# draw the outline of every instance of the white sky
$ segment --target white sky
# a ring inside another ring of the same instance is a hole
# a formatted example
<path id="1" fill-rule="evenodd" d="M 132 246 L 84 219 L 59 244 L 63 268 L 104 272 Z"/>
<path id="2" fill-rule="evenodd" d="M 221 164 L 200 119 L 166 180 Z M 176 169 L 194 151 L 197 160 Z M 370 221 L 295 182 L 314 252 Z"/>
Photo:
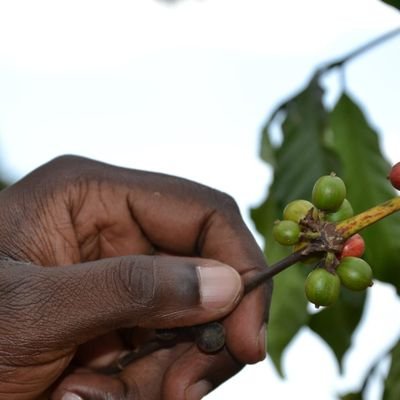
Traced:
<path id="1" fill-rule="evenodd" d="M 186 0 L 171 6 L 152 0 L 120 1 L 10 1 L 0 0 L 0 166 L 13 181 L 39 165 L 60 154 L 74 153 L 129 167 L 166 172 L 196 180 L 228 192 L 236 198 L 249 225 L 248 208 L 260 202 L 271 172 L 257 157 L 260 130 L 266 118 L 275 105 L 301 87 L 316 66 L 400 25 L 400 15 L 382 2 L 370 0 L 304 1 L 234 0 Z M 285 399 L 291 397 L 324 400 L 334 399 L 335 391 L 358 383 L 372 357 L 377 356 L 399 332 L 398 322 L 389 315 L 399 315 L 400 306 L 390 289 L 376 284 L 371 291 L 371 306 L 363 330 L 356 338 L 356 352 L 347 360 L 346 378 L 339 378 L 331 354 L 307 331 L 298 336 L 284 362 L 288 378 L 285 382 L 278 379 L 268 361 L 249 368 L 207 398 L 211 399 Z M 348 65 L 346 76 L 349 88 L 369 112 L 372 123 L 382 132 L 382 145 L 392 161 L 398 160 L 400 37 Z M 381 346 L 368 343 L 376 326 L 384 326 Z M 326 80 L 334 98 L 337 77 L 333 75 Z M 369 400 L 377 399 L 377 386 L 371 390 Z M 382 299 L 385 303 L 385 313 L 381 313 Z"/>

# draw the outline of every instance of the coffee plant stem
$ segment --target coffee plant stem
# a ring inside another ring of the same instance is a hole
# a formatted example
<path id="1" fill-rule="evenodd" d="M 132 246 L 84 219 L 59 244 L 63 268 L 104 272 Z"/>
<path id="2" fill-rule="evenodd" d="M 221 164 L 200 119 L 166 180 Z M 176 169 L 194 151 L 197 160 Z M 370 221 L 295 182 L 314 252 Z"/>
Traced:
<path id="1" fill-rule="evenodd" d="M 389 215 L 395 212 L 400 210 L 400 197 L 396 197 L 383 203 L 373 207 L 359 214 L 340 222 L 336 225 L 336 229 L 339 234 L 345 239 L 346 239 L 365 228 L 371 225 Z"/>
<path id="2" fill-rule="evenodd" d="M 400 34 L 400 28 L 398 27 L 380 36 L 352 51 L 346 55 L 340 58 L 325 65 L 320 67 L 318 71 L 320 74 L 337 67 L 340 67 L 351 60 L 368 51 L 374 47 Z"/>
<path id="3" fill-rule="evenodd" d="M 299 250 L 290 254 L 290 255 L 272 265 L 264 270 L 259 272 L 248 279 L 244 284 L 244 294 L 248 293 L 261 284 L 265 282 L 292 265 L 300 261 L 306 257 L 303 250 Z"/>

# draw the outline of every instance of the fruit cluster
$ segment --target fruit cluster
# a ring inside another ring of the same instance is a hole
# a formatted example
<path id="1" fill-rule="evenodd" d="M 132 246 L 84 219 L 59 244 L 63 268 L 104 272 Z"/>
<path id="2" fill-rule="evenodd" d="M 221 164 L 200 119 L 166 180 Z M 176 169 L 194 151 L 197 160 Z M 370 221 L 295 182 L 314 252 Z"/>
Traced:
<path id="1" fill-rule="evenodd" d="M 341 178 L 333 174 L 320 177 L 315 183 L 312 192 L 312 202 L 301 199 L 292 201 L 283 210 L 283 220 L 276 222 L 273 228 L 273 235 L 276 241 L 283 245 L 294 246 L 294 251 L 313 245 L 313 255 L 304 261 L 312 261 L 316 264 L 314 269 L 309 274 L 305 282 L 305 292 L 308 300 L 317 306 L 331 306 L 338 298 L 341 285 L 356 291 L 361 291 L 372 285 L 372 270 L 368 263 L 361 258 L 365 249 L 365 244 L 360 234 L 355 234 L 345 241 L 334 229 L 337 223 L 353 216 L 353 209 L 349 201 L 346 197 L 346 186 Z"/>

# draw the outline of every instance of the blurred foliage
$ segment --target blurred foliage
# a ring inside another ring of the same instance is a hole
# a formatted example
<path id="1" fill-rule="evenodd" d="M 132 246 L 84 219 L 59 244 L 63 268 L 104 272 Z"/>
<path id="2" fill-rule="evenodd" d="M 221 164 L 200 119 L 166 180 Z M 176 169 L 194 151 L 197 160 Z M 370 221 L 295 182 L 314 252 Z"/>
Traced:
<path id="1" fill-rule="evenodd" d="M 374 374 L 376 374 L 378 366 L 388 357 L 390 357 L 390 367 L 388 375 L 384 385 L 384 391 L 382 395 L 382 400 L 396 400 L 400 399 L 400 339 L 393 347 L 379 357 L 370 367 L 364 378 L 361 388 L 357 391 L 348 393 L 341 396 L 339 400 L 364 400 L 368 387 L 369 381 Z"/>
<path id="2" fill-rule="evenodd" d="M 388 4 L 398 9 L 399 11 L 400 9 L 400 0 L 382 0 L 383 2 Z"/>
<path id="3" fill-rule="evenodd" d="M 268 120 L 262 133 L 260 157 L 274 169 L 273 179 L 265 201 L 251 212 L 257 229 L 265 238 L 265 254 L 270 265 L 286 256 L 291 251 L 270 240 L 273 222 L 282 217 L 282 211 L 286 204 L 295 199 L 310 199 L 313 185 L 318 177 L 334 171 L 345 180 L 348 190 L 348 197 L 357 213 L 397 195 L 386 178 L 391 166 L 381 153 L 378 133 L 372 128 L 361 107 L 344 91 L 331 110 L 324 103 L 324 92 L 320 83 L 324 73 L 333 68 L 341 67 L 351 57 L 344 57 L 341 62 L 330 63 L 316 72 L 306 87 L 278 107 Z M 323 309 L 316 313 L 310 313 L 304 291 L 304 279 L 313 266 L 296 265 L 276 276 L 269 324 L 268 347 L 271 358 L 278 371 L 282 374 L 281 360 L 284 351 L 301 328 L 308 327 L 318 334 L 332 350 L 340 367 L 344 356 L 351 346 L 353 334 L 360 322 L 364 309 L 366 294 L 342 290 L 339 301 L 332 307 Z M 364 231 L 367 250 L 364 258 L 372 265 L 376 279 L 392 284 L 400 294 L 400 253 L 399 249 L 400 225 L 400 215 L 395 214 Z M 400 395 L 395 392 L 395 380 L 399 381 L 400 350 L 392 352 L 392 367 L 386 385 L 387 399 L 399 399 Z M 363 392 L 356 392 L 345 395 L 343 399 L 363 399 Z"/>
<path id="4" fill-rule="evenodd" d="M 362 393 L 358 392 L 353 392 L 342 396 L 341 399 L 342 400 L 363 400 Z"/>
<path id="5" fill-rule="evenodd" d="M 385 383 L 385 387 L 383 396 L 383 400 L 396 400 L 400 399 L 400 339 L 391 351 L 391 364 L 388 376 Z"/>

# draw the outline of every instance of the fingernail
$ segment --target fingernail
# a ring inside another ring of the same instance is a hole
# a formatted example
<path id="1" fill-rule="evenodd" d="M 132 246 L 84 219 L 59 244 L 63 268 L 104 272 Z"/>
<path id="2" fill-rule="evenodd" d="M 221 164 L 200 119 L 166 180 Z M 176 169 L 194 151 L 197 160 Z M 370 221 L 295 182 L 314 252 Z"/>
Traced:
<path id="1" fill-rule="evenodd" d="M 266 356 L 266 345 L 267 337 L 266 328 L 266 324 L 263 324 L 258 336 L 258 343 L 260 355 L 260 360 L 264 360 Z"/>
<path id="2" fill-rule="evenodd" d="M 242 282 L 239 274 L 232 268 L 228 266 L 219 265 L 214 267 L 210 266 L 205 267 L 201 266 L 197 267 L 200 285 L 200 293 L 202 305 L 208 308 L 224 308 L 233 304 L 241 292 Z"/>
<path id="3" fill-rule="evenodd" d="M 82 397 L 78 395 L 73 393 L 68 392 L 63 395 L 61 400 L 83 400 L 83 398 Z"/>
<path id="4" fill-rule="evenodd" d="M 186 400 L 200 400 L 212 390 L 212 386 L 211 383 L 205 380 L 202 380 L 193 385 L 188 387 L 185 391 L 185 396 Z"/>

